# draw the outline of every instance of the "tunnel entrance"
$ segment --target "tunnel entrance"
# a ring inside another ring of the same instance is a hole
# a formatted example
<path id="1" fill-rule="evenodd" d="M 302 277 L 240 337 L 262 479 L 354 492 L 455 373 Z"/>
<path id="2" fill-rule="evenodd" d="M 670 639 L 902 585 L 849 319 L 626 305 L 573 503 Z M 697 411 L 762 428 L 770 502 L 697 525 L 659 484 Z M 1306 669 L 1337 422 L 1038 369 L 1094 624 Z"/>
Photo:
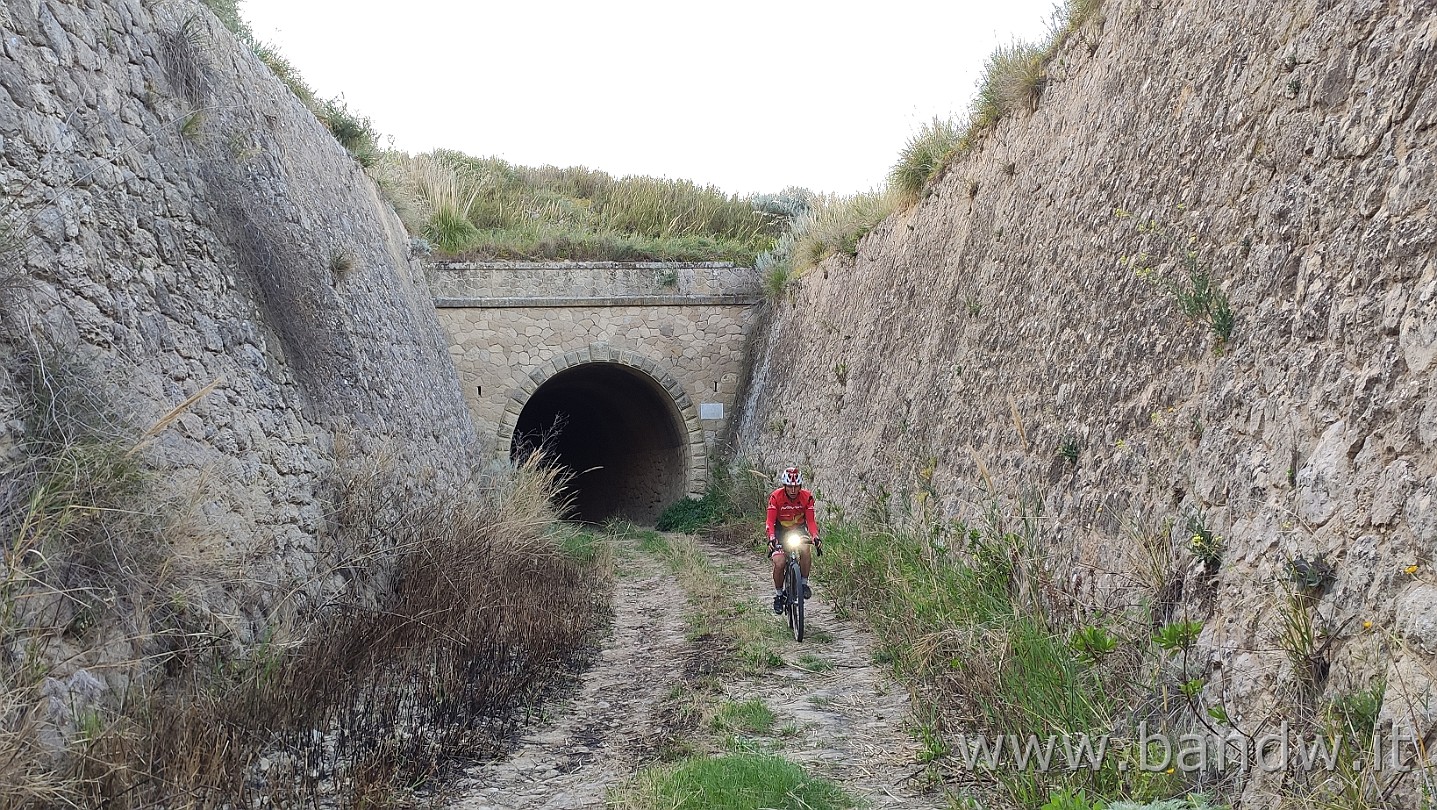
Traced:
<path id="1" fill-rule="evenodd" d="M 524 405 L 513 434 L 511 457 L 519 460 L 538 447 L 574 475 L 565 494 L 570 503 L 569 518 L 597 523 L 615 517 L 652 525 L 666 506 L 687 494 L 687 451 L 681 417 L 668 393 L 653 378 L 629 366 L 610 363 L 590 363 L 562 371 L 543 383 Z"/>

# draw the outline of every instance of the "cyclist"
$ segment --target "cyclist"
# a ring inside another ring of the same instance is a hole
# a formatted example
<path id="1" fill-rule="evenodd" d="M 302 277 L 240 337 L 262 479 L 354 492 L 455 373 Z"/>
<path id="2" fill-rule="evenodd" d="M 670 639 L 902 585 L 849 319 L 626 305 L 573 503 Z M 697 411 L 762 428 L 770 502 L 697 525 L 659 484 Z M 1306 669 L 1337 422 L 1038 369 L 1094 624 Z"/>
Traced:
<path id="1" fill-rule="evenodd" d="M 778 479 L 780 487 L 772 492 L 768 500 L 766 526 L 775 592 L 773 603 L 774 613 L 781 613 L 784 607 L 783 587 L 785 556 L 779 536 L 780 531 L 797 529 L 804 532 L 821 557 L 822 547 L 814 510 L 814 497 L 804 486 L 799 467 L 791 466 L 780 472 Z M 811 563 L 809 544 L 805 543 L 800 550 L 800 567 L 804 599 L 812 597 L 808 579 Z"/>

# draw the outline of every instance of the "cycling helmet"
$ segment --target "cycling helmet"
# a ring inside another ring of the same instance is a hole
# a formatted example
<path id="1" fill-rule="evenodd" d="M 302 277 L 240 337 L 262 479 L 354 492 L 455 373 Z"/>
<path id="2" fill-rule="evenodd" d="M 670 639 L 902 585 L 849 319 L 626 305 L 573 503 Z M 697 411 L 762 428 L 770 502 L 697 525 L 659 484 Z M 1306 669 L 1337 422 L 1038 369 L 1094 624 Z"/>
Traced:
<path id="1" fill-rule="evenodd" d="M 783 470 L 779 475 L 779 483 L 783 486 L 803 486 L 802 474 L 797 466 L 790 466 Z"/>

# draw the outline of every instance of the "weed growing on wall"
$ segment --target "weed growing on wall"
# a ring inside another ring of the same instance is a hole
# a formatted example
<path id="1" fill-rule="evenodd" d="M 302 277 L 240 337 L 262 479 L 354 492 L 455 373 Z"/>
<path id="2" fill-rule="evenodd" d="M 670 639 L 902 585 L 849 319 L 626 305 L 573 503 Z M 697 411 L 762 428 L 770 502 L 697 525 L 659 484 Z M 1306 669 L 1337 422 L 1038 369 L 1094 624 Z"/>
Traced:
<path id="1" fill-rule="evenodd" d="M 1138 278 L 1163 291 L 1188 320 L 1206 324 L 1216 338 L 1215 350 L 1220 354 L 1231 340 L 1234 327 L 1234 315 L 1227 296 L 1213 279 L 1209 265 L 1203 262 L 1198 248 L 1200 240 L 1196 234 L 1182 234 L 1173 226 L 1161 224 L 1155 218 L 1136 223 L 1135 234 L 1141 247 L 1134 253 L 1119 260 L 1134 270 Z M 1129 220 L 1131 213 L 1118 208 L 1114 213 L 1119 220 Z"/>

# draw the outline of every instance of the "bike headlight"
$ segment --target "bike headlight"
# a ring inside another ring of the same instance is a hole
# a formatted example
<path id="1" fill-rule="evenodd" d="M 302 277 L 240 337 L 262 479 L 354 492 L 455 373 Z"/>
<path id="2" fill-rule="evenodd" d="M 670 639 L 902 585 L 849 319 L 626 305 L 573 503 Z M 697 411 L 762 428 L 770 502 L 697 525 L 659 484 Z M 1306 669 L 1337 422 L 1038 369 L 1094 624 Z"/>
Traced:
<path id="1" fill-rule="evenodd" d="M 794 532 L 786 535 L 783 542 L 786 549 L 792 551 L 799 551 L 805 540 L 804 535 Z"/>

